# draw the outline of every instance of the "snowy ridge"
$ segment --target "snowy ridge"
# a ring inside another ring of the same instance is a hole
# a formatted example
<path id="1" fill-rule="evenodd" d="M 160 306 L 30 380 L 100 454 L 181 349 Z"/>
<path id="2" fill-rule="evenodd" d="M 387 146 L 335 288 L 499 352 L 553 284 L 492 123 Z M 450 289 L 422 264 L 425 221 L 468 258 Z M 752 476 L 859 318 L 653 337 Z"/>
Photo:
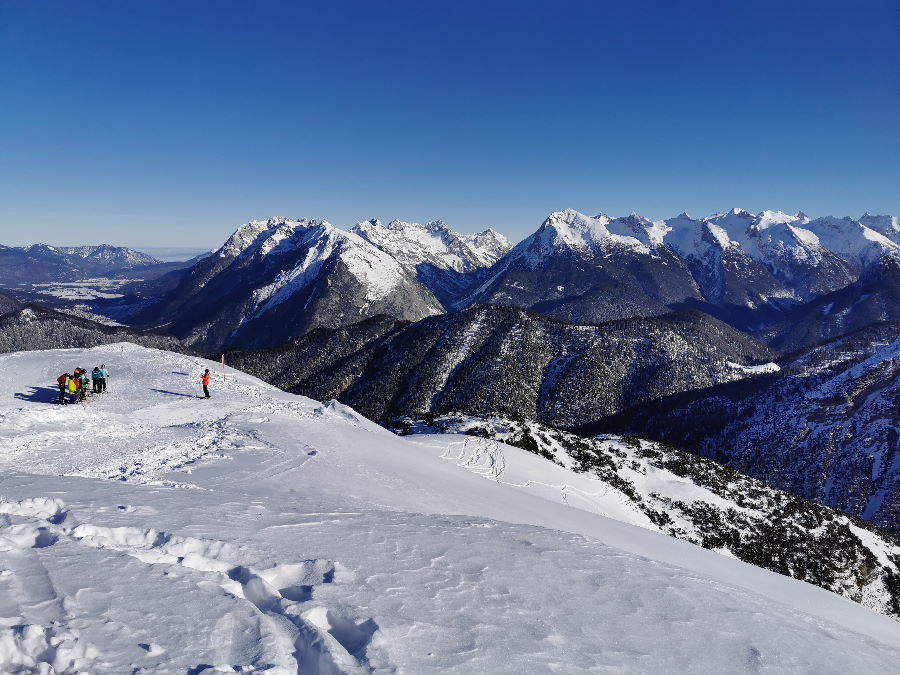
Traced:
<path id="1" fill-rule="evenodd" d="M 107 244 L 71 247 L 61 246 L 52 246 L 45 244 L 36 244 L 28 247 L 13 248 L 10 250 L 18 250 L 33 254 L 42 254 L 49 253 L 59 256 L 68 256 L 82 259 L 86 261 L 99 263 L 124 268 L 158 264 L 162 262 L 149 255 L 124 247 L 118 247 Z"/>
<path id="2" fill-rule="evenodd" d="M 356 234 L 343 232 L 326 222 L 305 221 L 282 223 L 261 233 L 257 240 L 240 254 L 240 258 L 282 255 L 290 251 L 296 251 L 299 255 L 290 268 L 282 269 L 274 281 L 253 291 L 254 306 L 246 320 L 252 319 L 276 305 L 286 300 L 316 278 L 327 264 L 338 257 L 364 288 L 366 301 L 375 302 L 389 295 L 403 279 L 404 273 L 396 259 L 366 245 Z"/>
<path id="3" fill-rule="evenodd" d="M 900 243 L 894 241 L 900 231 L 900 223 L 896 217 L 864 215 L 861 219 L 825 217 L 813 220 L 801 212 L 793 215 L 767 209 L 756 215 L 738 208 L 696 220 L 685 213 L 663 221 L 652 221 L 636 214 L 612 219 L 602 213 L 594 218 L 569 209 L 551 214 L 535 235 L 515 248 L 537 256 L 559 247 L 586 252 L 618 246 L 646 254 L 656 247 L 665 245 L 683 257 L 691 256 L 702 257 L 709 246 L 703 240 L 710 238 L 719 248 L 738 247 L 747 255 L 777 270 L 783 262 L 800 261 L 814 266 L 821 263 L 823 254 L 834 254 L 861 269 L 884 255 L 900 255 Z"/>
<path id="4" fill-rule="evenodd" d="M 346 408 L 286 394 L 239 372 L 213 384 L 213 402 L 192 399 L 192 382 L 205 360 L 123 344 L 83 350 L 20 353 L 0 356 L 0 366 L 20 396 L 0 400 L 0 618 L 0 670 L 49 672 L 228 671 L 286 673 L 632 671 L 757 672 L 761 663 L 773 670 L 811 669 L 824 673 L 891 673 L 899 657 L 900 624 L 825 591 L 567 503 L 597 492 L 577 486 L 584 477 L 547 474 L 555 466 L 511 445 L 461 449 L 458 437 L 421 437 L 415 443 L 396 437 Z M 132 383 L 75 408 L 51 406 L 44 385 L 72 363 L 106 363 L 116 381 Z M 73 425 L 91 434 L 91 444 L 69 431 Z M 570 482 L 572 490 L 540 489 Z M 166 602 L 179 597 L 178 612 Z"/>
<path id="5" fill-rule="evenodd" d="M 611 222 L 610 218 L 602 214 L 593 219 L 572 209 L 567 210 L 551 213 L 536 233 L 513 248 L 506 257 L 511 260 L 523 260 L 533 267 L 540 265 L 544 258 L 560 249 L 567 249 L 577 254 L 588 256 L 597 255 L 620 248 L 646 254 L 651 249 L 632 234 L 615 234 L 607 227 Z"/>
<path id="6" fill-rule="evenodd" d="M 370 220 L 356 225 L 351 231 L 405 265 L 414 266 L 424 263 L 430 263 L 444 269 L 450 269 L 460 272 L 469 272 L 482 267 L 488 267 L 497 261 L 511 246 L 506 238 L 490 229 L 474 235 L 462 235 L 452 230 L 442 221 L 432 221 L 424 225 L 395 220 L 384 226 L 379 220 Z"/>
<path id="7" fill-rule="evenodd" d="M 590 439 L 534 423 L 509 420 L 502 417 L 452 414 L 427 419 L 398 419 L 391 427 L 399 434 L 462 434 L 445 457 L 485 477 L 562 501 L 568 505 L 700 544 L 704 547 L 826 588 L 900 620 L 900 592 L 893 581 L 900 578 L 900 544 L 871 529 L 864 529 L 845 514 L 810 503 L 717 464 L 658 443 L 630 437 L 604 435 Z M 543 469 L 541 481 L 521 472 L 508 466 L 502 444 L 509 444 L 534 452 L 533 466 L 548 459 L 558 466 Z M 845 561 L 840 564 L 829 564 L 830 559 Z"/>

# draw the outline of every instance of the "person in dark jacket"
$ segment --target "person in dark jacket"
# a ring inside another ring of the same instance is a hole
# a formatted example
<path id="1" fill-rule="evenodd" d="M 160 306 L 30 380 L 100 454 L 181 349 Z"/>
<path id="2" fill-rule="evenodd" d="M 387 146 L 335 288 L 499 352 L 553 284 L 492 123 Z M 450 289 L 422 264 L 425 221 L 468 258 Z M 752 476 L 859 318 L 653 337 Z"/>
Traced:
<path id="1" fill-rule="evenodd" d="M 100 368 L 95 366 L 91 373 L 92 385 L 92 393 L 99 393 L 102 391 L 102 387 L 101 383 L 102 377 L 101 373 Z"/>

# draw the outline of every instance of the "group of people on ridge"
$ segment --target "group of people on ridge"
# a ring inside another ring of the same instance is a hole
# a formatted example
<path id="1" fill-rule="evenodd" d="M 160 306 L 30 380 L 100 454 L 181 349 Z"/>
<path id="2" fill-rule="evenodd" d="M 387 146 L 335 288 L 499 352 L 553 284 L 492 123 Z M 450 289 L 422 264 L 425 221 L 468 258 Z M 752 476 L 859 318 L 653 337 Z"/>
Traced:
<path id="1" fill-rule="evenodd" d="M 65 404 L 73 404 L 85 400 L 88 387 L 92 385 L 92 393 L 105 393 L 107 380 L 109 376 L 104 364 L 94 368 L 89 375 L 87 370 L 83 368 L 77 368 L 71 373 L 65 373 L 57 378 L 59 389 L 59 402 Z"/>

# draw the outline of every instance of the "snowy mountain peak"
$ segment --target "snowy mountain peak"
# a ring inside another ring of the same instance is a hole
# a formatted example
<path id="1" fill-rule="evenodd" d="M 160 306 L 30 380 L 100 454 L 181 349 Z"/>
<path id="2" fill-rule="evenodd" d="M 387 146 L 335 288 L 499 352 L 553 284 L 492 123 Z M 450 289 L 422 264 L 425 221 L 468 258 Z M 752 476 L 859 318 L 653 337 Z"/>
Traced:
<path id="1" fill-rule="evenodd" d="M 900 218 L 888 215 L 872 215 L 867 212 L 860 217 L 859 222 L 870 229 L 883 235 L 895 243 L 900 244 Z"/>
<path id="2" fill-rule="evenodd" d="M 385 226 L 379 221 L 373 220 L 357 224 L 351 231 L 374 246 L 397 259 L 400 263 L 413 267 L 425 263 L 444 269 L 467 272 L 483 267 L 488 267 L 499 259 L 510 247 L 506 238 L 490 229 L 475 235 L 462 235 L 451 229 L 441 220 L 428 221 L 425 225 L 395 220 Z"/>
<path id="3" fill-rule="evenodd" d="M 581 258 L 594 258 L 614 249 L 623 250 L 630 250 L 645 254 L 649 252 L 649 247 L 633 235 L 614 234 L 608 227 L 612 221 L 604 215 L 593 218 L 571 208 L 551 213 L 536 232 L 520 242 L 504 258 L 509 263 L 518 259 L 527 269 L 536 269 L 545 264 L 547 259 L 561 254 Z"/>
<path id="4" fill-rule="evenodd" d="M 795 216 L 779 211 L 765 210 L 756 216 L 751 227 L 757 230 L 763 230 L 775 225 L 784 224 L 791 224 L 799 222 L 799 218 Z"/>
<path id="5" fill-rule="evenodd" d="M 609 220 L 607 227 L 613 234 L 635 238 L 647 247 L 651 248 L 662 245 L 669 228 L 664 221 L 652 221 L 633 212 L 629 216 Z"/>

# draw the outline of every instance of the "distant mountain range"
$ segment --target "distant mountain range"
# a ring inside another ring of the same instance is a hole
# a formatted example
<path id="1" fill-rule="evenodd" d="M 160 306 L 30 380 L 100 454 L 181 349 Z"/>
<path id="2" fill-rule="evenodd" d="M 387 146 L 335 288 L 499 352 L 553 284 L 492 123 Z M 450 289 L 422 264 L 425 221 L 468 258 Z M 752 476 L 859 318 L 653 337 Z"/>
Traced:
<path id="1" fill-rule="evenodd" d="M 91 277 L 118 275 L 126 271 L 130 273 L 166 264 L 150 256 L 127 248 L 106 245 L 70 247 L 60 247 L 43 244 L 38 244 L 27 247 L 10 247 L 0 245 L 0 285 L 8 286 L 23 283 L 29 284 L 47 282 L 74 281 Z"/>
<path id="2" fill-rule="evenodd" d="M 148 326 L 162 326 L 196 348 L 211 351 L 227 346 L 268 346 L 281 343 L 317 327 L 340 327 L 383 313 L 404 320 L 416 320 L 446 311 L 446 303 L 484 275 L 484 270 L 510 247 L 505 238 L 490 230 L 474 236 L 462 236 L 438 222 L 422 225 L 394 222 L 386 226 L 376 221 L 365 222 L 346 232 L 326 222 L 310 220 L 271 219 L 243 224 L 214 254 L 198 262 L 186 273 L 177 273 L 177 283 L 154 305 L 133 315 L 128 322 Z"/>
<path id="3" fill-rule="evenodd" d="M 679 308 L 697 308 L 744 330 L 754 331 L 779 321 L 787 311 L 848 287 L 886 259 L 900 259 L 900 227 L 895 217 L 863 215 L 860 219 L 817 218 L 766 211 L 756 215 L 737 209 L 696 220 L 685 214 L 656 222 L 634 215 L 621 218 L 590 217 L 571 210 L 552 213 L 535 233 L 514 246 L 492 229 L 476 235 L 460 235 L 440 221 L 424 224 L 366 221 L 345 232 L 325 222 L 279 218 L 243 224 L 216 252 L 188 268 L 158 279 L 151 293 L 143 293 L 143 302 L 116 312 L 116 319 L 147 327 L 162 327 L 200 350 L 213 351 L 225 348 L 275 346 L 318 327 L 338 328 L 381 314 L 411 321 L 481 303 L 515 306 L 580 325 L 625 318 L 660 315 Z"/>

